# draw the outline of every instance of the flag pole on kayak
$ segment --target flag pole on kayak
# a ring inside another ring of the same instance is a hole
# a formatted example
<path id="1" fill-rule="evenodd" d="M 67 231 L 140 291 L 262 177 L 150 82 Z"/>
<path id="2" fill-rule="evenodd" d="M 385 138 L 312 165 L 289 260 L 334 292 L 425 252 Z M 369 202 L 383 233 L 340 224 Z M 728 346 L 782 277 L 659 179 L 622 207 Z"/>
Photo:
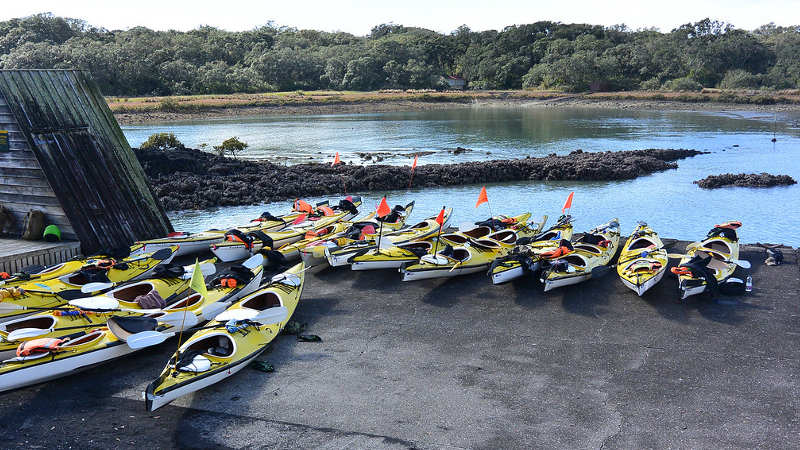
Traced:
<path id="1" fill-rule="evenodd" d="M 478 208 L 481 204 L 486 203 L 488 208 L 490 212 L 490 216 L 494 218 L 493 214 L 488 198 L 487 192 L 485 186 L 483 186 L 479 194 L 478 200 L 477 201 L 475 207 Z"/>
<path id="2" fill-rule="evenodd" d="M 412 186 L 412 184 L 414 176 L 415 169 L 417 165 L 418 159 L 418 154 L 415 154 L 413 162 L 411 166 L 411 172 L 409 184 L 408 188 L 410 189 Z"/>
<path id="3" fill-rule="evenodd" d="M 380 244 L 382 233 L 383 219 L 391 213 L 391 209 L 390 209 L 386 200 L 386 196 L 384 196 L 378 206 L 376 211 L 376 215 L 380 223 L 379 228 L 377 242 L 377 246 L 376 253 L 380 254 Z"/>
<path id="4" fill-rule="evenodd" d="M 196 257 L 196 260 L 189 285 L 191 289 L 200 294 L 204 300 L 208 294 L 205 283 L 205 279 L 202 273 L 198 259 Z M 179 351 L 181 346 L 183 332 L 185 324 L 186 316 L 188 312 L 188 304 L 184 306 L 183 319 L 181 323 L 179 336 L 178 339 L 177 351 Z"/>
<path id="5" fill-rule="evenodd" d="M 434 257 L 436 256 L 438 248 L 438 244 L 444 222 L 444 220 L 445 206 L 444 205 L 435 220 L 439 225 L 439 229 L 437 234 L 437 238 L 435 244 L 433 253 Z"/>

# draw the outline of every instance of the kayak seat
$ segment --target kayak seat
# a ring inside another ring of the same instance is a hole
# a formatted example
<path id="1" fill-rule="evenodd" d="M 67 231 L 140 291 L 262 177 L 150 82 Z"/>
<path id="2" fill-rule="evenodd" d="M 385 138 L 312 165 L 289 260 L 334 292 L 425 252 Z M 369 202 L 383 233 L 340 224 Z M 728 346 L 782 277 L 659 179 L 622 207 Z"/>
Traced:
<path id="1" fill-rule="evenodd" d="M 152 284 L 148 282 L 143 282 L 132 285 L 110 292 L 110 295 L 114 298 L 118 300 L 130 302 L 135 302 L 137 298 L 148 294 L 155 289 Z"/>
<path id="2" fill-rule="evenodd" d="M 195 293 L 177 302 L 172 304 L 165 308 L 165 310 L 184 309 L 182 308 L 192 307 L 196 305 L 202 301 L 202 295 L 198 293 Z"/>
<path id="3" fill-rule="evenodd" d="M 511 244 L 515 243 L 517 239 L 517 235 L 515 232 L 508 230 L 497 232 L 489 236 L 490 238 L 504 243 Z"/>
<path id="4" fill-rule="evenodd" d="M 461 248 L 457 248 L 453 250 L 452 258 L 458 261 L 463 261 L 467 260 L 470 256 L 470 254 L 468 250 Z"/>
<path id="5" fill-rule="evenodd" d="M 9 322 L 0 325 L 0 328 L 7 332 L 11 332 L 18 329 L 27 328 L 48 329 L 54 326 L 57 320 L 52 316 L 35 316 L 14 322 L 9 323 Z"/>
<path id="6" fill-rule="evenodd" d="M 466 237 L 458 234 L 448 234 L 443 236 L 443 238 L 448 240 L 457 244 L 462 244 L 470 240 Z"/>
<path id="7" fill-rule="evenodd" d="M 461 233 L 472 238 L 481 238 L 486 236 L 490 234 L 492 230 L 486 226 L 481 226 Z"/>
<path id="8" fill-rule="evenodd" d="M 730 254 L 731 250 L 727 244 L 721 241 L 712 241 L 705 244 L 704 245 L 705 248 L 726 254 Z"/>
<path id="9" fill-rule="evenodd" d="M 259 295 L 252 297 L 241 304 L 242 307 L 262 311 L 272 307 L 276 307 L 281 306 L 280 300 L 276 294 L 272 292 L 266 292 Z"/>
<path id="10" fill-rule="evenodd" d="M 104 336 L 105 332 L 101 330 L 97 330 L 75 339 L 73 339 L 60 345 L 59 347 L 62 348 L 81 345 L 89 343 L 93 341 L 98 340 Z"/>
<path id="11" fill-rule="evenodd" d="M 640 249 L 649 247 L 656 244 L 653 243 L 653 242 L 648 239 L 644 238 L 640 238 L 631 243 L 631 245 L 627 248 L 630 250 Z"/>

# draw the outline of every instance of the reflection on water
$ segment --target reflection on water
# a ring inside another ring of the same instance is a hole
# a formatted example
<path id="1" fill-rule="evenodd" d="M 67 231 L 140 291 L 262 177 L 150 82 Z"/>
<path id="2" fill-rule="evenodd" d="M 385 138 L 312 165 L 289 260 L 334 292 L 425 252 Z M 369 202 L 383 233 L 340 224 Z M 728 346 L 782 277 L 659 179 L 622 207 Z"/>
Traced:
<path id="1" fill-rule="evenodd" d="M 757 112 L 670 112 L 564 108 L 473 108 L 449 110 L 316 116 L 281 116 L 124 127 L 125 133 L 134 147 L 154 132 L 173 132 L 188 146 L 195 147 L 204 142 L 213 145 L 233 135 L 249 143 L 248 158 L 284 159 L 288 162 L 330 161 L 334 152 L 340 152 L 342 159 L 359 162 L 358 152 L 392 152 L 404 156 L 387 159 L 384 163 L 409 164 L 413 151 L 438 151 L 433 155 L 420 158 L 420 164 L 428 163 L 540 156 L 579 149 L 594 151 L 652 148 L 690 148 L 712 152 L 678 162 L 680 168 L 624 182 L 522 182 L 488 185 L 492 211 L 513 214 L 529 210 L 536 215 L 547 214 L 554 220 L 568 192 L 576 191 L 573 211 L 578 229 L 585 229 L 619 216 L 624 231 L 629 232 L 638 220 L 645 220 L 664 236 L 691 240 L 701 238 L 713 224 L 736 218 L 744 223 L 740 233 L 743 242 L 769 241 L 800 245 L 800 234 L 794 228 L 800 215 L 800 186 L 763 189 L 731 188 L 703 191 L 691 182 L 711 174 L 749 172 L 785 173 L 800 180 L 798 115 Z M 412 221 L 436 214 L 443 203 L 455 208 L 453 224 L 480 219 L 490 214 L 485 205 L 477 210 L 473 207 L 480 185 L 388 192 L 392 203 L 417 202 Z M 277 204 L 170 213 L 176 229 L 196 230 L 240 224 L 268 209 L 274 213 L 289 209 L 289 201 Z M 374 205 L 382 193 L 361 193 L 367 199 L 364 209 Z M 475 150 L 455 157 L 445 151 L 460 146 Z M 769 142 L 775 132 L 778 143 Z"/>

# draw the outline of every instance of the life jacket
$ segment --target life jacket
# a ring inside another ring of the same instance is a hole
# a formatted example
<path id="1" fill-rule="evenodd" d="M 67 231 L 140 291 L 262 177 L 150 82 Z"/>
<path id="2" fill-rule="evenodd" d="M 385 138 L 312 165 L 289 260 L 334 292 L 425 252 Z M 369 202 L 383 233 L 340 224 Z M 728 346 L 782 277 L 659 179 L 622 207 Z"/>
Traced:
<path id="1" fill-rule="evenodd" d="M 359 240 L 365 240 L 367 236 L 368 235 L 375 234 L 376 231 L 373 225 L 365 225 L 361 230 L 358 241 Z"/>
<path id="2" fill-rule="evenodd" d="M 607 239 L 605 239 L 601 241 L 596 245 L 603 247 L 604 248 L 608 248 L 608 247 L 611 243 L 611 241 Z"/>
<path id="3" fill-rule="evenodd" d="M 11 275 L 9 273 L 5 272 L 0 272 L 0 279 L 5 280 L 11 277 Z"/>
<path id="4" fill-rule="evenodd" d="M 671 273 L 681 276 L 682 275 L 686 275 L 691 277 L 694 278 L 694 276 L 690 268 L 680 266 L 682 267 L 674 267 L 670 269 Z"/>
<path id="5" fill-rule="evenodd" d="M 647 261 L 643 260 L 635 263 L 628 267 L 627 270 L 634 272 L 652 272 L 656 271 L 662 267 L 661 263 L 657 261 Z"/>
<path id="6" fill-rule="evenodd" d="M 322 205 L 318 208 L 323 214 L 325 216 L 331 216 L 336 215 L 334 211 L 331 207 Z"/>
<path id="7" fill-rule="evenodd" d="M 53 338 L 41 338 L 24 342 L 20 344 L 16 351 L 16 355 L 19 357 L 31 356 L 36 354 L 47 353 L 58 349 L 59 347 L 65 340 Z"/>
<path id="8" fill-rule="evenodd" d="M 299 199 L 295 201 L 294 210 L 300 212 L 305 212 L 309 214 L 313 213 L 313 209 L 311 205 L 304 201 Z"/>
<path id="9" fill-rule="evenodd" d="M 571 249 L 565 246 L 561 246 L 553 250 L 541 253 L 540 256 L 545 259 L 551 259 L 558 258 L 564 256 L 572 251 Z"/>
<path id="10" fill-rule="evenodd" d="M 108 270 L 115 266 L 116 261 L 112 259 L 98 259 L 96 260 L 92 260 L 83 266 L 82 269 L 91 269 Z"/>

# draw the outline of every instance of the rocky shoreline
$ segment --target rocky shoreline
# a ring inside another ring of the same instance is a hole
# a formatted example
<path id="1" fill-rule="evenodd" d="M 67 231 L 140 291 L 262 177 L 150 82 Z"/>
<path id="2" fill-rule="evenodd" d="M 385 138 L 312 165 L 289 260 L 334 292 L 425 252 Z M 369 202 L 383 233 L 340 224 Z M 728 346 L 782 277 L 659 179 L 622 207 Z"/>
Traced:
<path id="1" fill-rule="evenodd" d="M 719 175 L 711 175 L 703 179 L 694 181 L 695 184 L 704 189 L 711 189 L 734 186 L 739 187 L 766 187 L 792 185 L 798 183 L 791 176 L 785 175 L 774 175 L 766 173 L 754 174 L 747 174 L 743 173 L 737 174 L 728 173 Z"/>
<path id="2" fill-rule="evenodd" d="M 328 164 L 315 163 L 284 166 L 265 161 L 256 162 L 225 158 L 197 150 L 184 148 L 161 151 L 133 149 L 150 180 L 154 191 L 167 210 L 202 209 L 217 206 L 255 204 L 299 197 L 329 195 L 343 192 L 387 191 L 407 188 L 411 167 L 406 166 L 342 164 L 332 167 Z M 578 150 L 563 156 L 552 154 L 546 157 L 447 164 L 432 164 L 417 166 L 414 176 L 414 187 L 432 187 L 529 180 L 603 181 L 631 179 L 656 172 L 677 168 L 677 160 L 705 153 L 696 150 L 678 149 L 648 149 L 635 151 L 603 152 L 585 152 Z"/>

